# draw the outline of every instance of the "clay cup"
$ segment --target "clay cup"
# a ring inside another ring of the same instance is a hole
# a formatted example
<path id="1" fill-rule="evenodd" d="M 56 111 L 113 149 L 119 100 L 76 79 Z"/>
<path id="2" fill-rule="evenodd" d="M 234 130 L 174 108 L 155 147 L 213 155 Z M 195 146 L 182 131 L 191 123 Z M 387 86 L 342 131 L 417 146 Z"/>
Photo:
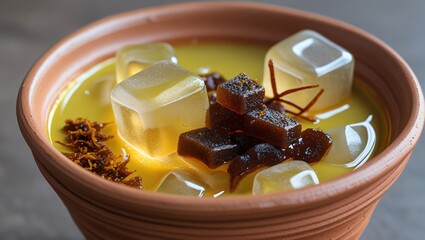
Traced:
<path id="1" fill-rule="evenodd" d="M 60 41 L 38 60 L 25 77 L 17 100 L 17 114 L 21 131 L 31 149 L 39 169 L 67 207 L 76 224 L 88 239 L 263 239 L 357 239 L 363 232 L 375 207 L 384 193 L 394 182 L 403 170 L 420 135 L 424 124 L 424 102 L 420 86 L 414 74 L 402 58 L 393 50 L 381 41 L 360 29 L 336 20 L 310 13 L 276 6 L 251 3 L 215 3 L 211 2 L 170 5 L 128 12 L 103 19 L 81 29 Z M 176 42 L 191 39 L 212 39 L 244 41 L 272 44 L 302 29 L 312 29 L 326 36 L 352 53 L 356 60 L 355 72 L 373 91 L 376 97 L 387 110 L 390 128 L 390 137 L 388 147 L 360 168 L 339 178 L 314 186 L 290 192 L 250 196 L 214 198 L 194 198 L 140 191 L 104 180 L 81 168 L 66 158 L 54 148 L 47 135 L 47 124 L 49 112 L 60 92 L 77 76 L 95 63 L 113 56 L 116 51 L 124 45 L 158 41 Z"/>

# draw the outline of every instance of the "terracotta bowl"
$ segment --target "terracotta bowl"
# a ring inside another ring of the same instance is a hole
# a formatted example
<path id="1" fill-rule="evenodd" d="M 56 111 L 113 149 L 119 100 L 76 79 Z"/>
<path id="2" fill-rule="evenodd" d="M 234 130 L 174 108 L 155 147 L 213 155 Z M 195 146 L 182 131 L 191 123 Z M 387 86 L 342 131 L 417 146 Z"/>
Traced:
<path id="1" fill-rule="evenodd" d="M 376 205 L 383 194 L 395 181 L 404 168 L 423 128 L 424 118 L 424 104 L 421 89 L 415 76 L 403 59 L 384 43 L 367 33 L 347 24 L 317 15 L 276 6 L 248 3 L 189 3 L 134 11 L 110 17 L 94 23 L 65 38 L 37 61 L 24 80 L 18 96 L 17 113 L 21 131 L 32 151 L 40 170 L 68 208 L 76 223 L 87 238 L 98 239 L 130 239 L 147 238 L 197 239 L 201 238 L 222 239 L 264 239 L 268 238 L 289 239 L 357 239 L 363 232 Z M 381 100 L 387 111 L 390 124 L 390 144 L 386 149 L 359 169 L 336 179 L 319 185 L 291 192 L 252 196 L 199 199 L 139 191 L 104 180 L 82 169 L 64 157 L 52 145 L 47 136 L 47 121 L 49 112 L 58 95 L 73 78 L 93 64 L 112 56 L 117 49 L 128 44 L 156 41 L 177 41 L 196 38 L 247 41 L 272 44 L 302 29 L 312 29 L 318 31 L 354 54 L 356 61 L 356 72 L 374 92 L 376 98 Z"/>

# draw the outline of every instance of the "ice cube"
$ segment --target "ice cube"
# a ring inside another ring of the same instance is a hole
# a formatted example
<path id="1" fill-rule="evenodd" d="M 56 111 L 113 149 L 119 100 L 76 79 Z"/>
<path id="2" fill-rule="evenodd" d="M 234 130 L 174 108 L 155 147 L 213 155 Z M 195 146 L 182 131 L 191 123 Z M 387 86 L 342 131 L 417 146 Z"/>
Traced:
<path id="1" fill-rule="evenodd" d="M 186 172 L 182 170 L 174 170 L 165 175 L 156 191 L 158 192 L 174 194 L 188 196 L 200 197 L 204 196 L 205 188 L 202 183 L 193 176 Z"/>
<path id="2" fill-rule="evenodd" d="M 116 57 L 116 79 L 118 83 L 142 70 L 156 62 L 163 60 L 168 60 L 177 63 L 177 59 L 175 55 L 174 51 L 171 45 L 166 43 L 146 43 L 148 44 L 135 45 L 131 45 L 124 47 L 117 52 Z"/>
<path id="3" fill-rule="evenodd" d="M 184 132 L 204 126 L 205 116 L 209 103 L 206 88 L 203 81 L 200 77 L 181 67 L 169 61 L 160 61 L 115 86 L 111 94 L 112 104 L 119 135 L 128 144 L 140 152 L 152 158 L 162 158 L 176 151 L 179 135 Z"/>
<path id="4" fill-rule="evenodd" d="M 265 66 L 263 82 L 267 96 L 272 96 L 273 93 L 270 80 L 270 74 L 268 64 L 269 59 L 273 59 L 277 89 L 279 93 L 285 90 L 310 85 L 315 85 L 319 84 L 321 88 L 325 89 L 324 93 L 316 104 L 311 109 L 311 111 L 319 111 L 331 108 L 336 106 L 349 96 L 351 92 L 354 66 L 354 58 L 349 52 L 313 30 L 304 30 L 293 35 L 276 44 L 267 52 L 265 60 Z M 304 106 L 308 103 L 319 90 L 317 88 L 286 95 L 284 99 L 291 101 L 299 105 Z"/>
<path id="5" fill-rule="evenodd" d="M 297 189 L 320 183 L 319 182 L 318 177 L 314 171 L 309 164 L 303 161 L 293 160 L 295 161 L 284 162 L 274 166 L 266 169 L 260 172 L 255 176 L 252 191 L 253 195 L 276 192 L 287 191 L 294 189 Z"/>
<path id="6" fill-rule="evenodd" d="M 322 161 L 329 164 L 350 168 L 354 167 L 357 168 L 365 163 L 372 153 L 376 143 L 376 132 L 371 124 L 372 116 L 370 116 L 363 122 L 357 123 L 331 129 L 326 131 L 333 140 L 333 144 L 329 152 Z"/>
<path id="7" fill-rule="evenodd" d="M 227 172 L 221 170 L 203 173 L 198 173 L 197 169 L 195 169 L 198 178 L 203 182 L 201 183 L 205 183 L 207 193 L 203 196 L 211 196 L 216 198 L 220 196 L 225 193 L 228 193 L 229 184 L 230 178 Z"/>

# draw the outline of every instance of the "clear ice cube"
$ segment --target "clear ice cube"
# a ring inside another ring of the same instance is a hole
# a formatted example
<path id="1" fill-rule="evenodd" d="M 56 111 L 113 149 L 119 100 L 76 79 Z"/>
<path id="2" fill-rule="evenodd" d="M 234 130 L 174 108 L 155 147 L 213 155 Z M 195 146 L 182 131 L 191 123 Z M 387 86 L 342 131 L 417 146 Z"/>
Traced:
<path id="1" fill-rule="evenodd" d="M 332 129 L 325 131 L 332 137 L 333 143 L 329 152 L 322 161 L 324 163 L 350 168 L 357 168 L 364 164 L 373 152 L 376 142 L 376 132 L 371 124 L 372 116 L 369 116 L 364 122 L 356 123 Z"/>
<path id="2" fill-rule="evenodd" d="M 142 70 L 156 62 L 164 60 L 168 60 L 174 62 L 172 63 L 177 63 L 177 59 L 175 55 L 174 51 L 171 45 L 166 43 L 146 43 L 148 44 L 135 45 L 131 45 L 124 47 L 117 52 L 116 57 L 116 79 L 118 83 Z"/>
<path id="3" fill-rule="evenodd" d="M 270 74 L 268 64 L 269 59 L 273 59 L 277 89 L 279 93 L 288 89 L 311 85 L 318 85 L 325 90 L 319 100 L 311 109 L 311 111 L 320 111 L 332 108 L 338 105 L 350 95 L 352 86 L 354 65 L 354 58 L 349 52 L 313 30 L 304 30 L 293 35 L 279 42 L 270 48 L 266 55 L 263 82 L 267 96 L 272 96 L 273 93 L 270 80 Z M 302 91 L 285 96 L 285 99 L 302 106 L 306 106 L 309 102 L 319 90 L 318 88 Z"/>
<path id="4" fill-rule="evenodd" d="M 274 166 L 266 169 L 256 174 L 253 185 L 252 194 L 254 195 L 268 193 L 287 191 L 301 188 L 320 183 L 316 174 L 309 164 L 303 161 L 293 160 L 294 161 L 284 162 Z"/>
<path id="5" fill-rule="evenodd" d="M 158 192 L 174 194 L 182 195 L 187 196 L 202 197 L 205 192 L 205 186 L 193 176 L 186 172 L 182 170 L 174 170 L 165 175 L 156 191 Z"/>
<path id="6" fill-rule="evenodd" d="M 204 126 L 206 111 L 209 105 L 207 93 L 205 85 L 203 81 L 200 77 L 185 69 L 169 61 L 161 61 L 132 76 L 114 87 L 111 94 L 112 105 L 119 134 L 122 139 L 128 144 L 140 152 L 152 158 L 162 158 L 176 151 L 177 147 L 178 138 L 181 133 Z"/>

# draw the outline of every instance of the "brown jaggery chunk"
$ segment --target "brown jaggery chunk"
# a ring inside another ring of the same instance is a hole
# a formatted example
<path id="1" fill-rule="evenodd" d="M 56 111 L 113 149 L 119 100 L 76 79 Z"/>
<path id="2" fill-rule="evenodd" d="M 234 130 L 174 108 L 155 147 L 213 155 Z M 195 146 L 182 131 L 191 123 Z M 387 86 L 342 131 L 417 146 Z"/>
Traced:
<path id="1" fill-rule="evenodd" d="M 134 188 L 141 189 L 142 187 L 141 183 L 142 179 L 138 176 L 128 179 L 128 176 L 132 174 L 135 171 L 130 171 L 126 166 L 130 160 L 130 156 L 119 156 L 114 154 L 103 142 L 112 138 L 112 136 L 103 133 L 102 130 L 106 124 L 97 122 L 91 122 L 87 119 L 77 118 L 75 121 L 66 119 L 65 126 L 62 130 L 67 133 L 66 143 L 56 141 L 60 144 L 68 148 L 73 152 L 69 153 L 62 153 L 68 158 L 81 167 L 94 173 L 105 179 L 126 185 Z"/>
<path id="2" fill-rule="evenodd" d="M 233 159 L 232 160 L 228 167 L 227 171 L 230 177 L 230 192 L 233 192 L 237 187 L 240 181 L 248 174 L 254 171 L 258 166 L 257 162 L 252 161 L 251 157 L 247 154 L 242 154 Z"/>
<path id="3" fill-rule="evenodd" d="M 258 144 L 263 143 L 263 141 L 257 138 L 247 135 L 240 131 L 236 131 L 236 132 L 231 133 L 231 137 L 233 142 L 234 142 L 238 145 L 239 149 L 239 154 L 242 154 L 249 150 L 251 148 Z"/>
<path id="4" fill-rule="evenodd" d="M 240 115 L 220 105 L 220 104 L 216 102 L 212 103 L 207 111 L 206 118 L 206 127 L 213 129 L 223 130 L 227 132 L 233 132 L 237 130 L 241 130 L 243 127 L 243 115 Z"/>
<path id="5" fill-rule="evenodd" d="M 263 140 L 268 143 L 282 148 L 286 148 L 293 142 L 298 139 L 301 135 L 301 125 L 300 123 L 281 113 L 263 106 L 248 113 L 244 116 L 244 133 L 258 138 Z"/>
<path id="6" fill-rule="evenodd" d="M 187 132 L 183 133 L 179 136 L 178 147 L 177 151 L 179 155 L 193 157 L 198 159 L 205 163 L 209 168 L 215 168 L 223 164 L 237 156 L 239 151 L 237 144 L 234 143 L 228 133 L 219 130 L 204 128 L 200 128 Z"/>
<path id="7" fill-rule="evenodd" d="M 280 163 L 290 157 L 286 154 L 286 150 L 278 148 L 272 145 L 266 143 L 262 143 L 256 145 L 251 148 L 245 153 L 233 159 L 229 165 L 227 172 L 230 176 L 230 191 L 234 191 L 238 185 L 241 180 L 248 174 L 263 166 L 272 166 Z"/>
<path id="8" fill-rule="evenodd" d="M 312 129 L 310 128 L 305 130 L 301 133 L 301 137 L 290 146 L 289 149 L 291 152 L 291 157 L 295 160 L 300 160 L 304 161 L 308 163 L 312 163 L 320 161 L 328 152 L 332 144 L 332 140 L 330 136 L 326 133 L 316 129 Z"/>
<path id="9" fill-rule="evenodd" d="M 220 74 L 216 72 L 214 72 L 212 73 L 200 75 L 200 76 L 204 81 L 207 91 L 213 91 L 217 90 L 217 86 L 222 83 L 226 82 L 226 79 Z"/>
<path id="10" fill-rule="evenodd" d="M 217 88 L 217 94 L 216 101 L 225 107 L 232 111 L 241 115 L 245 114 L 250 111 L 259 107 L 263 102 L 265 95 L 265 91 L 264 87 L 260 85 L 255 81 L 250 79 L 246 74 L 242 73 L 230 80 L 221 84 Z"/>
<path id="11" fill-rule="evenodd" d="M 266 143 L 262 143 L 256 145 L 247 151 L 251 158 L 259 164 L 266 166 L 273 166 L 282 162 L 290 157 L 287 150 L 273 146 L 273 145 Z"/>
<path id="12" fill-rule="evenodd" d="M 220 84 L 225 82 L 226 80 L 222 75 L 216 72 L 212 72 L 214 73 L 205 74 L 201 74 L 200 76 L 204 81 L 208 94 L 209 101 L 210 105 L 216 102 L 216 98 L 217 94 L 216 95 L 217 86 Z"/>

